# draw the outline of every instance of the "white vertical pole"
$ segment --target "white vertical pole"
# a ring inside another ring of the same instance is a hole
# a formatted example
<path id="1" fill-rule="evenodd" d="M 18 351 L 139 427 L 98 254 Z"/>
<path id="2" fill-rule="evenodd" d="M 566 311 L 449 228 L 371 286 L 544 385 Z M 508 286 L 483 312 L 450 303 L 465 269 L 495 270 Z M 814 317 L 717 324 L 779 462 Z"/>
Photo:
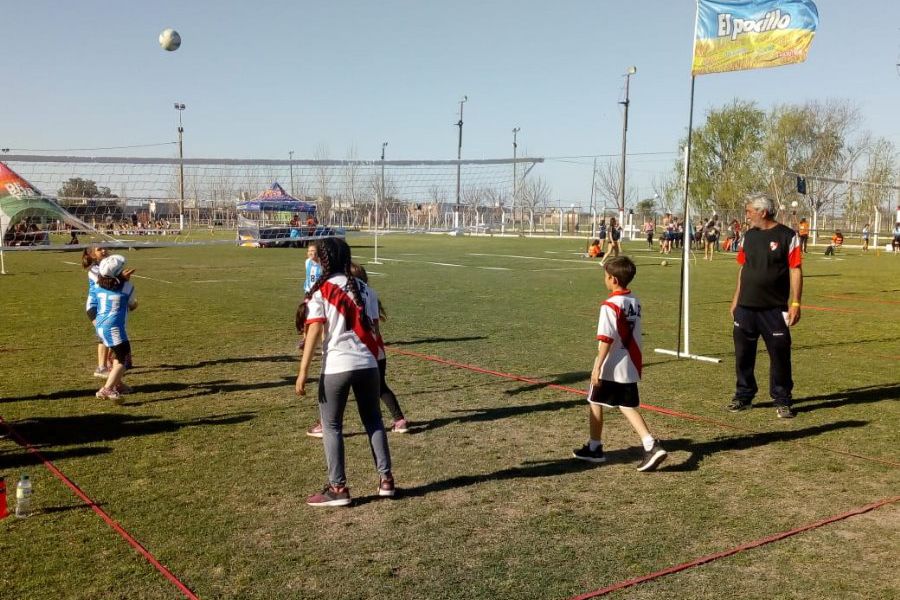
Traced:
<path id="1" fill-rule="evenodd" d="M 3 249 L 2 241 L 0 241 L 0 275 L 6 275 L 5 268 L 5 263 Z"/>
<path id="2" fill-rule="evenodd" d="M 873 223 L 874 223 L 873 244 L 876 251 L 878 250 L 879 246 L 880 215 L 880 212 L 876 206 Z"/>
<path id="3" fill-rule="evenodd" d="M 683 262 L 682 276 L 683 308 L 683 324 L 684 354 L 689 356 L 690 352 L 689 338 L 690 324 L 690 295 L 689 291 L 690 287 L 690 277 L 689 273 L 690 267 L 690 243 L 688 239 L 691 223 L 689 202 L 685 202 L 684 227 L 683 254 L 682 258 Z M 688 148 L 685 147 L 684 169 L 685 171 L 685 186 L 687 189 L 688 167 Z"/>

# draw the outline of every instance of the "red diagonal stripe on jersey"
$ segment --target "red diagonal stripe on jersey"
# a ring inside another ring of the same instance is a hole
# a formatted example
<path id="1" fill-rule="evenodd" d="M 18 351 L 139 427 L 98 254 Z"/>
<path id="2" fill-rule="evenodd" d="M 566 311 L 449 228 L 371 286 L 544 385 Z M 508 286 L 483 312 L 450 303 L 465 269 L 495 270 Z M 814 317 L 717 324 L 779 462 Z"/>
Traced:
<path id="1" fill-rule="evenodd" d="M 331 304 L 344 318 L 347 325 L 359 338 L 377 360 L 379 347 L 374 332 L 365 328 L 362 321 L 363 308 L 359 307 L 345 290 L 327 280 L 319 289 L 325 301 Z"/>
<path id="2" fill-rule="evenodd" d="M 616 316 L 616 322 L 617 330 L 624 346 L 637 370 L 639 378 L 642 374 L 642 355 L 641 350 L 634 337 L 633 332 L 628 322 L 626 317 L 620 307 L 610 302 L 606 301 L 602 304 L 612 309 Z"/>

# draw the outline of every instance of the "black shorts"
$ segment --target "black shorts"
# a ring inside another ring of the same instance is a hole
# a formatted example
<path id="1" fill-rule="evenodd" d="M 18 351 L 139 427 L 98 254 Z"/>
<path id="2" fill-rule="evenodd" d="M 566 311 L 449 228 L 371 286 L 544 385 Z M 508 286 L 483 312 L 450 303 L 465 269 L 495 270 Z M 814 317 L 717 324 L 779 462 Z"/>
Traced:
<path id="1" fill-rule="evenodd" d="M 640 404 L 637 383 L 620 383 L 612 381 L 602 380 L 599 387 L 591 385 L 588 390 L 587 399 L 588 403 L 609 407 L 617 407 L 638 408 Z"/>
<path id="2" fill-rule="evenodd" d="M 124 365 L 127 361 L 127 357 L 131 354 L 131 347 L 129 341 L 126 341 L 118 345 L 110 348 L 118 362 Z"/>

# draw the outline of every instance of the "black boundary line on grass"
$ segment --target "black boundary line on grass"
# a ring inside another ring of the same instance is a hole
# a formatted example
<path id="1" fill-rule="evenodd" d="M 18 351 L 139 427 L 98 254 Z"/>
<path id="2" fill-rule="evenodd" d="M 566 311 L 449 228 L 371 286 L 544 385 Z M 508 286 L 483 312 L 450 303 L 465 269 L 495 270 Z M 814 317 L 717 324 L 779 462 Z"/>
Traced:
<path id="1" fill-rule="evenodd" d="M 137 540 L 106 512 L 48 459 L 0 416 L 0 424 L 5 428 L 12 439 L 20 446 L 40 459 L 46 468 L 111 527 L 117 533 L 167 579 L 177 587 L 185 597 L 191 600 L 201 600 L 197 596 Z"/>
<path id="2" fill-rule="evenodd" d="M 546 387 L 584 396 L 586 391 L 541 380 L 493 370 L 454 361 L 435 356 L 418 353 L 406 350 L 401 350 L 388 346 L 386 350 L 397 354 L 421 359 L 462 369 L 532 384 L 541 384 Z M 761 432 L 750 429 L 744 428 L 711 418 L 673 410 L 643 403 L 639 407 L 650 411 L 680 418 L 702 422 L 745 433 L 758 434 Z M 900 463 L 884 459 L 862 455 L 809 442 L 797 441 L 797 443 L 822 451 L 895 467 L 900 467 Z"/>
<path id="3" fill-rule="evenodd" d="M 705 556 L 639 577 L 621 581 L 612 585 L 569 598 L 569 600 L 586 600 L 604 595 L 695 567 L 748 550 L 775 542 L 855 516 L 863 514 L 900 501 L 900 496 L 894 496 L 812 523 L 739 545 L 730 549 Z"/>

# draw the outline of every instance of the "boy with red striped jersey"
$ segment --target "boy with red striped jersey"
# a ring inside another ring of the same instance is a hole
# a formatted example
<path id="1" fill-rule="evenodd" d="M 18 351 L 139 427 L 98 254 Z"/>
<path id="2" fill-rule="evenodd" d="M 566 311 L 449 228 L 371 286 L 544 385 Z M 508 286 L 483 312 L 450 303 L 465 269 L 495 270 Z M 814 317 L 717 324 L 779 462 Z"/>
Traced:
<path id="1" fill-rule="evenodd" d="M 641 439 L 644 451 L 644 458 L 638 467 L 639 471 L 652 470 L 664 460 L 667 454 L 658 440 L 653 437 L 638 409 L 640 403 L 637 386 L 642 370 L 641 337 L 641 305 L 627 287 L 636 275 L 636 266 L 629 257 L 619 256 L 610 259 L 605 265 L 605 284 L 612 294 L 601 306 L 597 333 L 598 353 L 592 370 L 590 387 L 588 393 L 590 439 L 582 448 L 573 451 L 573 457 L 598 464 L 605 461 L 602 447 L 603 407 L 618 407 Z"/>

